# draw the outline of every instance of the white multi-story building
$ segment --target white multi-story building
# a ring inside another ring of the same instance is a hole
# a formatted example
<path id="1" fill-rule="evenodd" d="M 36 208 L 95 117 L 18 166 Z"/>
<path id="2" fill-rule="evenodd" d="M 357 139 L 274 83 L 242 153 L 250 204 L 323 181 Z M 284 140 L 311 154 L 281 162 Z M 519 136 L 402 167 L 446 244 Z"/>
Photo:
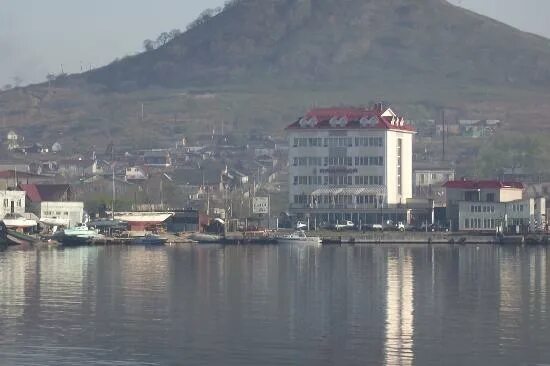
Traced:
<path id="1" fill-rule="evenodd" d="M 361 223 L 377 223 L 387 219 L 404 221 L 406 217 L 405 203 L 412 197 L 412 145 L 414 129 L 390 109 L 378 104 L 371 109 L 359 108 L 344 108 L 314 109 L 287 128 L 289 143 L 289 201 L 291 213 L 303 218 L 308 218 L 318 223 L 333 223 L 344 220 L 351 220 L 357 225 Z"/>

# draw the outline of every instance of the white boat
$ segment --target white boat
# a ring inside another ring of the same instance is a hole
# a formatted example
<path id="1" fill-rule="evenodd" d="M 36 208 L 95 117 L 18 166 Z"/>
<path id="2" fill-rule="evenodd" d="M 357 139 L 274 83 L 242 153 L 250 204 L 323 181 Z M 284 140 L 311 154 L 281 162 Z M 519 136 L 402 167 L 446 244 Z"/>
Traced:
<path id="1" fill-rule="evenodd" d="M 320 237 L 308 237 L 305 232 L 301 230 L 298 230 L 292 233 L 280 235 L 276 237 L 278 244 L 309 244 L 320 245 L 321 241 Z"/>
<path id="2" fill-rule="evenodd" d="M 54 235 L 59 237 L 62 244 L 66 246 L 70 246 L 85 245 L 89 244 L 95 239 L 104 239 L 105 237 L 101 234 L 99 234 L 97 230 L 89 228 L 86 225 L 82 225 L 71 229 L 65 229 L 58 233 Z"/>
<path id="3" fill-rule="evenodd" d="M 224 236 L 216 234 L 200 233 L 194 233 L 190 235 L 190 239 L 199 243 L 219 243 L 222 241 L 223 237 Z"/>
<path id="4" fill-rule="evenodd" d="M 28 219 L 23 216 L 19 214 L 14 213 L 6 214 L 3 219 L 4 225 L 9 229 L 23 229 L 27 228 L 36 227 L 38 223 L 34 220 Z"/>
<path id="5" fill-rule="evenodd" d="M 162 223 L 172 216 L 173 216 L 173 212 L 115 212 L 114 219 L 131 223 Z"/>
<path id="6" fill-rule="evenodd" d="M 70 225 L 70 221 L 69 219 L 55 218 L 40 218 L 39 222 L 45 225 L 54 226 L 62 226 L 66 227 Z"/>

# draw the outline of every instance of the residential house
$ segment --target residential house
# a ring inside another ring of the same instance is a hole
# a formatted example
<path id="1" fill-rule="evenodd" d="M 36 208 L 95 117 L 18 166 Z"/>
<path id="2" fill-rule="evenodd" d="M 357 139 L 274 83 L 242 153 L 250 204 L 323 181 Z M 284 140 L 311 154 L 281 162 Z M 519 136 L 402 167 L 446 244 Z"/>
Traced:
<path id="1" fill-rule="evenodd" d="M 492 136 L 496 133 L 497 129 L 501 126 L 501 120 L 459 120 L 458 124 L 460 128 L 460 132 L 462 136 L 476 138 Z"/>
<path id="2" fill-rule="evenodd" d="M 166 168 L 171 166 L 172 164 L 171 156 L 169 152 L 165 150 L 152 150 L 144 152 L 143 158 L 144 166 L 148 167 L 159 168 Z"/>
<path id="3" fill-rule="evenodd" d="M 52 183 L 55 179 L 54 177 L 36 174 L 26 172 L 22 172 L 14 170 L 8 170 L 4 171 L 0 171 L 0 188 L 4 188 L 15 187 L 22 183 L 26 184 L 30 184 L 41 183 L 41 184 L 48 183 Z"/>
<path id="4" fill-rule="evenodd" d="M 20 147 L 20 145 L 24 139 L 17 134 L 17 133 L 12 130 L 10 130 L 7 135 L 6 137 L 6 141 L 8 149 L 8 150 L 12 151 Z"/>
<path id="5" fill-rule="evenodd" d="M 146 168 L 138 166 L 133 166 L 131 167 L 127 167 L 125 170 L 125 177 L 126 181 L 131 182 L 142 182 L 148 179 L 149 176 L 147 170 L 146 172 Z"/>
<path id="6" fill-rule="evenodd" d="M 24 215 L 25 211 L 25 192 L 17 190 L 0 190 L 0 219 L 4 218 L 7 214 L 14 213 Z"/>
<path id="7" fill-rule="evenodd" d="M 98 174 L 102 174 L 103 172 L 98 166 L 97 160 L 91 159 L 87 159 L 79 158 L 77 159 L 66 159 L 58 161 L 58 173 L 64 176 L 69 177 L 83 177 L 90 176 Z"/>

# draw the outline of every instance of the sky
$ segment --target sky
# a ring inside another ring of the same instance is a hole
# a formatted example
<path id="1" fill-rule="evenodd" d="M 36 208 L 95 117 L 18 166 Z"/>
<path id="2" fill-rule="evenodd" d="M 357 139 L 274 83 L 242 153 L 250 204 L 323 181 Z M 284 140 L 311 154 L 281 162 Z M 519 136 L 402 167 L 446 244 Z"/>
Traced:
<path id="1" fill-rule="evenodd" d="M 133 54 L 141 50 L 143 40 L 156 38 L 161 32 L 176 28 L 184 30 L 187 24 L 197 17 L 204 9 L 222 6 L 225 0 L 156 0 L 152 1 L 134 0 L 0 0 L 0 88 L 6 84 L 14 84 L 16 76 L 24 84 L 44 81 L 46 74 L 64 72 L 73 73 L 91 67 L 101 66 L 126 55 Z M 448 0 L 451 2 L 507 23 L 523 30 L 539 34 L 550 38 L 550 23 L 545 20 L 550 11 L 550 0 Z"/>

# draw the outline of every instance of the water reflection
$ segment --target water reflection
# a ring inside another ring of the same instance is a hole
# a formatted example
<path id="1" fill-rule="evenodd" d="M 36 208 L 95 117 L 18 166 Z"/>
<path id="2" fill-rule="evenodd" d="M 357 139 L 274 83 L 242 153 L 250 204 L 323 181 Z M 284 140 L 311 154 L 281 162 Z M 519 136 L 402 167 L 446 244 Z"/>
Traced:
<path id="1" fill-rule="evenodd" d="M 414 332 L 414 294 L 413 271 L 412 259 L 409 251 L 403 248 L 398 248 L 390 252 L 387 259 L 387 280 L 386 303 L 386 322 L 385 337 L 386 339 L 384 348 L 385 360 L 385 365 L 403 365 L 405 366 L 413 364 L 414 354 L 413 348 L 414 344 L 413 338 Z"/>
<path id="2" fill-rule="evenodd" d="M 263 364 L 336 365 L 423 365 L 550 364 L 547 251 L 545 247 L 449 246 L 371 246 L 337 247 L 263 246 L 251 247 L 188 246 L 179 248 L 150 248 L 116 247 L 0 253 L 0 351 L 5 365 L 75 365 L 119 364 L 136 365 L 192 364 L 256 365 Z"/>

